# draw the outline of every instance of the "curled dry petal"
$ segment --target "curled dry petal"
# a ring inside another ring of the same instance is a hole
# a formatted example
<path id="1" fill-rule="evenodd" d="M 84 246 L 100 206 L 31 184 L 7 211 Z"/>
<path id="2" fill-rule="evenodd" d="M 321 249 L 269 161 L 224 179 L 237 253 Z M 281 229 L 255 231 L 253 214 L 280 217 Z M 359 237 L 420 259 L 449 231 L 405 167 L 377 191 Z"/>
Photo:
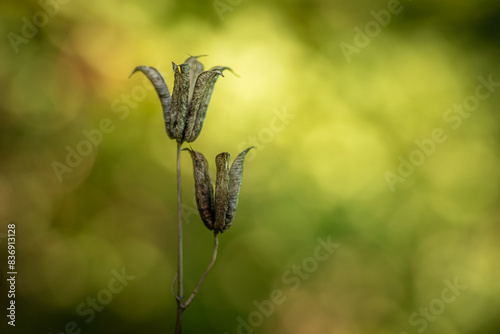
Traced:
<path id="1" fill-rule="evenodd" d="M 231 225 L 236 213 L 238 203 L 238 199 L 242 181 L 243 173 L 243 165 L 246 154 L 254 147 L 250 147 L 245 150 L 239 154 L 232 164 L 229 174 L 228 202 L 228 208 L 225 219 L 225 223 L 224 230 L 227 230 Z"/>
<path id="2" fill-rule="evenodd" d="M 189 108 L 186 124 L 184 140 L 188 142 L 194 141 L 200 134 L 204 121 L 215 83 L 220 75 L 222 75 L 222 70 L 228 68 L 217 69 L 202 72 L 197 78 Z"/>
<path id="3" fill-rule="evenodd" d="M 171 96 L 167 85 L 165 80 L 161 74 L 156 68 L 148 66 L 137 66 L 131 74 L 130 76 L 139 71 L 145 74 L 147 78 L 151 81 L 160 99 L 161 104 L 163 109 L 164 120 L 167 134 L 172 139 L 176 139 L 170 127 Z"/>
<path id="4" fill-rule="evenodd" d="M 214 230 L 218 231 L 222 231 L 224 227 L 225 223 L 225 218 L 228 206 L 228 197 L 229 175 L 229 153 L 224 152 L 216 156 L 216 168 L 217 174 L 216 174 L 215 197 L 215 217 Z"/>
<path id="5" fill-rule="evenodd" d="M 218 70 L 222 72 L 225 70 L 229 70 L 234 75 L 237 77 L 239 77 L 239 75 L 234 72 L 230 67 L 222 66 L 215 66 L 210 69 L 211 71 L 216 70 Z M 222 74 L 220 75 L 224 77 L 224 75 Z"/>
<path id="6" fill-rule="evenodd" d="M 177 65 L 172 62 L 174 73 L 174 85 L 172 94 L 171 119 L 170 127 L 174 136 L 177 141 L 182 142 L 184 133 L 186 115 L 187 115 L 190 74 L 189 64 L 185 64 Z"/>
<path id="7" fill-rule="evenodd" d="M 183 149 L 190 152 L 192 157 L 195 183 L 195 193 L 198 210 L 202 220 L 207 228 L 212 230 L 214 229 L 214 202 L 213 193 L 214 193 L 209 170 L 208 162 L 202 154 L 191 149 Z"/>

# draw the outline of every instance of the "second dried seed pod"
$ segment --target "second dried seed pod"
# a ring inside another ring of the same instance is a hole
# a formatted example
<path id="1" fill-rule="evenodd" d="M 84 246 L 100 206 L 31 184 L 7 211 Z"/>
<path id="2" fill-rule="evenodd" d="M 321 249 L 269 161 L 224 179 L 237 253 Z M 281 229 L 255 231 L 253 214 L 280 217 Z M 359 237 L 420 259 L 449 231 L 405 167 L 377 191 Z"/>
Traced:
<path id="1" fill-rule="evenodd" d="M 196 201 L 200 215 L 206 227 L 217 232 L 222 232 L 228 229 L 231 225 L 234 219 L 237 208 L 239 193 L 241 186 L 243 171 L 243 164 L 245 156 L 252 147 L 250 147 L 239 154 L 229 170 L 229 153 L 224 152 L 216 156 L 216 167 L 217 171 L 216 178 L 215 195 L 214 193 L 207 162 L 202 154 L 191 149 L 184 149 L 190 151 L 193 162 Z"/>

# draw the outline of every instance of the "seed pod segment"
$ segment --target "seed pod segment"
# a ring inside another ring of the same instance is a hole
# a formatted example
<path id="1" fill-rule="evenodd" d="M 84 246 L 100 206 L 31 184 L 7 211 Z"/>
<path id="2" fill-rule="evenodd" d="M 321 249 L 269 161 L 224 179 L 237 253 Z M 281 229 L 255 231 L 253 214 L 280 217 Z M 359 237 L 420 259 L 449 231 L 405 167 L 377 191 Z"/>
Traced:
<path id="1" fill-rule="evenodd" d="M 204 121 L 215 83 L 220 75 L 223 76 L 222 71 L 228 67 L 222 67 L 220 68 L 215 68 L 211 70 L 203 72 L 197 77 L 191 101 L 189 105 L 188 116 L 187 116 L 184 140 L 188 142 L 194 141 L 199 135 L 203 126 Z"/>
<path id="2" fill-rule="evenodd" d="M 225 219 L 228 206 L 228 198 L 229 176 L 229 167 L 228 169 L 230 155 L 226 152 L 216 155 L 216 168 L 217 174 L 216 174 L 215 197 L 215 216 L 214 231 L 223 231 L 225 223 Z"/>
<path id="3" fill-rule="evenodd" d="M 174 73 L 174 85 L 172 95 L 171 118 L 171 127 L 173 135 L 178 142 L 182 142 L 184 133 L 186 114 L 187 116 L 190 75 L 189 65 L 185 64 L 177 65 L 172 62 Z"/>
<path id="4" fill-rule="evenodd" d="M 163 110 L 164 119 L 167 135 L 172 139 L 176 139 L 173 134 L 170 127 L 171 96 L 167 85 L 165 80 L 160 72 L 156 68 L 148 66 L 141 66 L 136 67 L 129 77 L 135 73 L 139 71 L 146 75 L 153 85 L 159 97 Z"/>
<path id="5" fill-rule="evenodd" d="M 209 170 L 208 162 L 202 154 L 191 149 L 186 148 L 184 149 L 190 152 L 192 157 L 195 183 L 195 193 L 198 210 L 201 218 L 205 225 L 209 230 L 213 230 L 215 217 L 214 210 L 214 193 Z"/>
<path id="6" fill-rule="evenodd" d="M 185 60 L 184 63 L 188 64 L 190 68 L 190 84 L 188 100 L 188 105 L 189 105 L 192 99 L 193 94 L 196 80 L 199 75 L 203 72 L 204 68 L 203 64 L 197 60 L 200 57 L 202 57 L 206 55 L 201 55 L 199 56 L 192 56 Z"/>
<path id="7" fill-rule="evenodd" d="M 229 173 L 228 201 L 228 209 L 226 214 L 225 221 L 224 231 L 228 229 L 231 225 L 234 219 L 236 212 L 238 203 L 238 199 L 242 181 L 243 173 L 243 165 L 246 154 L 254 147 L 250 147 L 245 150 L 239 154 L 232 164 Z"/>

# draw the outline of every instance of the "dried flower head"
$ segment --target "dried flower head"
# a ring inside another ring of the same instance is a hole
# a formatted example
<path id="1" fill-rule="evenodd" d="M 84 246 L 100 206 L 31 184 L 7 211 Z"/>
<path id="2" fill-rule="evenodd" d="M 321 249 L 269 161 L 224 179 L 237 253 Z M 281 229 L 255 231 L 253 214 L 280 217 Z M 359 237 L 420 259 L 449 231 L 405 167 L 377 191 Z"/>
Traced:
<path id="1" fill-rule="evenodd" d="M 216 173 L 215 195 L 209 171 L 208 162 L 202 154 L 191 149 L 187 149 L 191 154 L 193 165 L 195 184 L 195 192 L 198 209 L 203 222 L 208 229 L 219 232 L 223 232 L 230 227 L 234 219 L 237 208 L 243 173 L 243 165 L 245 156 L 253 146 L 240 153 L 229 169 L 229 153 L 224 152 L 216 156 Z"/>
<path id="2" fill-rule="evenodd" d="M 143 72 L 152 83 L 160 99 L 162 105 L 166 130 L 169 137 L 176 140 L 181 143 L 185 141 L 190 142 L 194 141 L 200 134 L 214 87 L 215 83 L 219 76 L 223 76 L 222 72 L 227 69 L 232 70 L 228 67 L 214 67 L 207 71 L 203 71 L 203 64 L 196 59 L 201 56 L 189 57 L 183 64 L 177 65 L 172 62 L 174 74 L 174 84 L 172 97 L 165 80 L 162 75 L 156 68 L 148 66 L 137 66 L 134 70 L 131 75 L 138 71 Z"/>

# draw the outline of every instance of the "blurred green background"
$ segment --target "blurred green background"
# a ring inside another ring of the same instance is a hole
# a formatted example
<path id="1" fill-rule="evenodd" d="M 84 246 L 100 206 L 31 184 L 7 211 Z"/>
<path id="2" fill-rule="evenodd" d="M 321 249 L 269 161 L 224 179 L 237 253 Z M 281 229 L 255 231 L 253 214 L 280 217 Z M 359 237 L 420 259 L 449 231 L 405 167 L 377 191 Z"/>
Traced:
<path id="1" fill-rule="evenodd" d="M 219 257 L 200 292 L 184 316 L 184 333 L 389 333 L 498 333 L 500 329 L 499 143 L 500 69 L 500 3 L 496 1 L 307 1 L 233 0 L 201 1 L 110 1 L 44 0 L 1 3 L 0 102 L 0 239 L 2 271 L 6 273 L 6 225 L 17 223 L 17 333 L 173 333 L 176 303 L 169 289 L 176 271 L 176 206 L 175 143 L 166 137 L 158 97 L 142 74 L 127 78 L 137 64 L 160 68 L 171 89 L 174 81 L 170 62 L 180 63 L 189 55 L 208 54 L 200 60 L 207 66 L 224 65 L 232 67 L 240 78 L 228 73 L 217 82 L 202 133 L 192 147 L 205 155 L 213 169 L 215 155 L 226 150 L 234 158 L 245 146 L 258 146 L 247 158 L 238 211 L 233 226 L 220 237 Z M 212 238 L 195 211 L 191 157 L 186 152 L 182 156 L 186 294 L 191 291 L 210 260 Z M 340 245 L 325 261 L 313 260 L 319 237 Z M 133 277 L 119 294 L 106 292 L 114 274 L 123 270 Z M 66 158 L 71 149 L 86 153 L 57 177 L 53 162 L 67 165 Z M 270 299 L 275 288 L 283 293 L 280 304 L 262 312 L 256 305 Z M 88 301 L 96 297 L 107 303 L 91 320 Z M 1 281 L 2 308 L 7 306 L 5 278 Z M 455 283 L 467 287 L 454 293 L 446 287 Z M 95 144 L 86 145 L 86 132 L 93 133 Z M 437 128 L 440 142 L 430 140 Z"/>

